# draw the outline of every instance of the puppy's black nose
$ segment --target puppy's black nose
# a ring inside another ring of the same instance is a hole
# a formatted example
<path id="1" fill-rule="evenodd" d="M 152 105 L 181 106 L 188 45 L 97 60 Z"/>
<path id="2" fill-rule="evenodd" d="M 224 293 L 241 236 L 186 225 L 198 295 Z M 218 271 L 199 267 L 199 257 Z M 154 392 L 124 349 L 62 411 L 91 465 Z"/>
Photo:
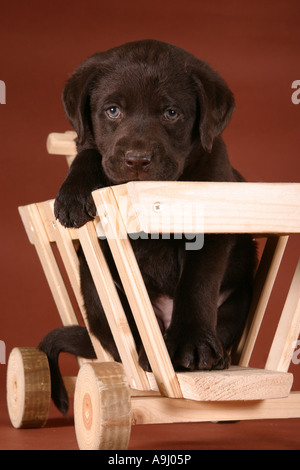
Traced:
<path id="1" fill-rule="evenodd" d="M 133 171 L 142 171 L 146 169 L 151 163 L 151 155 L 146 153 L 130 151 L 127 151 L 125 155 L 125 163 L 128 168 L 129 169 Z"/>

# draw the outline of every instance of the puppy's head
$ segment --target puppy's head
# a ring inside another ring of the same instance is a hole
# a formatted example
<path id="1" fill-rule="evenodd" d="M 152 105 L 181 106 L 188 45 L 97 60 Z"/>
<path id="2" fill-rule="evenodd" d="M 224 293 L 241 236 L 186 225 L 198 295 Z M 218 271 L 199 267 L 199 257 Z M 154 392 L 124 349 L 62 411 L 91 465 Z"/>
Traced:
<path id="1" fill-rule="evenodd" d="M 117 184 L 133 180 L 176 180 L 180 177 L 193 154 L 201 149 L 206 152 L 211 152 L 215 138 L 220 135 L 230 120 L 234 105 L 233 95 L 221 77 L 206 64 L 180 48 L 156 41 L 146 40 L 127 44 L 102 53 L 96 54 L 84 61 L 72 75 L 63 92 L 63 100 L 66 113 L 78 136 L 78 150 L 95 147 L 101 153 L 103 170 L 111 182 Z"/>

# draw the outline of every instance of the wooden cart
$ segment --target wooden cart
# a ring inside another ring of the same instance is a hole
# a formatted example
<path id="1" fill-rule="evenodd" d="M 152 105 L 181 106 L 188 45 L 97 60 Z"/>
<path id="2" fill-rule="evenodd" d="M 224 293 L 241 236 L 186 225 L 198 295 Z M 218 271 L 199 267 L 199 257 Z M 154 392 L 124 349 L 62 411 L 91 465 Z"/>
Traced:
<path id="1" fill-rule="evenodd" d="M 68 391 L 74 395 L 74 418 L 78 444 L 81 449 L 127 449 L 132 424 L 233 420 L 300 417 L 300 392 L 291 392 L 293 376 L 288 372 L 300 331 L 300 261 L 297 266 L 264 369 L 249 368 L 249 362 L 289 236 L 300 233 L 300 184 L 147 182 L 134 182 L 95 191 L 93 195 L 99 217 L 78 229 L 63 228 L 53 215 L 53 200 L 20 207 L 19 211 L 30 241 L 35 246 L 59 312 L 63 325 L 74 325 L 80 322 L 74 311 L 79 310 L 88 329 L 81 291 L 77 257 L 74 242 L 79 242 L 83 249 L 123 364 L 113 362 L 96 338 L 90 335 L 97 357 L 97 361 L 85 362 L 79 358 L 80 369 L 77 378 L 64 378 Z M 265 236 L 267 240 L 256 276 L 255 289 L 249 320 L 236 351 L 237 363 L 225 371 L 175 372 L 172 365 L 129 240 L 133 233 L 204 233 L 208 233 L 253 233 L 254 237 Z M 7 376 L 7 403 L 12 424 L 16 427 L 43 426 L 47 420 L 50 401 L 50 379 L 47 357 L 36 348 L 14 348 L 10 354 Z M 133 338 L 114 283 L 98 242 L 98 236 L 106 236 L 152 369 L 150 374 L 140 368 Z M 66 155 L 69 165 L 76 154 L 73 131 L 62 134 L 50 134 L 47 143 L 49 153 Z M 79 308 L 75 309 L 52 249 L 53 243 L 57 246 Z"/>

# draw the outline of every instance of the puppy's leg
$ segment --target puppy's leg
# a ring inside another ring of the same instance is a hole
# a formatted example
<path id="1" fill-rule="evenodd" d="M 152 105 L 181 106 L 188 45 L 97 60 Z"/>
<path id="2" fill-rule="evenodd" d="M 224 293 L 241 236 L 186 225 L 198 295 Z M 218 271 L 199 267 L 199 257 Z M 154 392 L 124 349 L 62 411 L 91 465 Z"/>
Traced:
<path id="1" fill-rule="evenodd" d="M 231 254 L 226 275 L 219 299 L 217 326 L 217 334 L 222 344 L 225 353 L 224 357 L 229 366 L 230 360 L 229 354 L 234 343 L 239 339 L 246 321 L 252 299 L 255 273 L 257 264 L 257 246 L 250 235 L 240 235 L 236 237 L 236 241 Z M 222 360 L 218 366 L 222 369 Z"/>
<path id="2" fill-rule="evenodd" d="M 94 336 L 96 336 L 101 343 L 104 349 L 112 356 L 114 360 L 120 362 L 120 358 L 108 321 L 98 294 L 91 274 L 83 252 L 80 248 L 78 254 L 80 262 L 80 270 L 81 288 L 83 296 L 90 330 Z M 119 277 L 106 241 L 101 242 L 102 249 L 109 266 L 110 270 L 115 281 L 118 294 L 135 340 L 136 344 L 139 342 L 139 337 L 135 323 L 125 294 L 123 291 Z"/>
<path id="3" fill-rule="evenodd" d="M 54 210 L 56 218 L 66 227 L 80 227 L 90 220 L 92 220 L 96 214 L 96 209 L 92 197 L 91 192 L 101 187 L 105 186 L 106 179 L 103 173 L 101 165 L 101 156 L 97 150 L 91 149 L 86 149 L 78 153 L 71 166 L 65 180 L 60 188 L 55 201 Z"/>
<path id="4" fill-rule="evenodd" d="M 224 354 L 216 368 L 222 369 L 228 367 L 231 361 L 230 355 L 231 349 L 234 343 L 239 337 L 242 332 L 249 311 L 252 295 L 252 283 L 250 278 L 248 283 L 243 285 L 239 285 L 219 308 L 218 310 L 217 335 L 222 344 Z"/>
<path id="5" fill-rule="evenodd" d="M 211 369 L 217 367 L 224 357 L 224 350 L 217 333 L 218 298 L 222 281 L 226 268 L 232 244 L 231 237 L 210 235 L 205 238 L 204 248 L 202 250 L 186 252 L 183 271 L 175 295 L 173 313 L 171 323 L 166 335 L 166 343 L 175 369 Z"/>
<path id="6" fill-rule="evenodd" d="M 68 327 L 62 327 L 53 330 L 46 335 L 39 345 L 39 349 L 43 351 L 47 355 L 49 363 L 51 378 L 51 395 L 54 402 L 58 409 L 65 415 L 68 410 L 69 402 L 68 397 L 60 371 L 58 363 L 59 353 L 65 352 L 93 360 L 96 356 L 86 328 L 79 326 L 70 326 Z"/>

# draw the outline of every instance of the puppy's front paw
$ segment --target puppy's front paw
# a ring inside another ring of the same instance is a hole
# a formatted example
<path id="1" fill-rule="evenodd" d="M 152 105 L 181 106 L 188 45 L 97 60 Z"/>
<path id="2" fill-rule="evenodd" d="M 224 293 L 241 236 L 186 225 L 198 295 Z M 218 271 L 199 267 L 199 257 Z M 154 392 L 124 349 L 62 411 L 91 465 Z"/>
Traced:
<path id="1" fill-rule="evenodd" d="M 214 333 L 208 332 L 198 332 L 189 332 L 185 335 L 181 335 L 177 337 L 173 335 L 167 336 L 166 342 L 173 365 L 176 370 L 200 370 L 223 369 L 228 367 L 230 362 L 230 357 L 223 349 L 221 343 Z M 185 340 L 182 339 L 184 336 Z"/>
<path id="2" fill-rule="evenodd" d="M 55 217 L 59 220 L 62 225 L 66 227 L 73 227 L 78 228 L 94 218 L 96 214 L 96 209 L 91 194 L 82 194 L 82 193 L 61 188 L 59 192 L 55 201 L 54 208 Z"/>

